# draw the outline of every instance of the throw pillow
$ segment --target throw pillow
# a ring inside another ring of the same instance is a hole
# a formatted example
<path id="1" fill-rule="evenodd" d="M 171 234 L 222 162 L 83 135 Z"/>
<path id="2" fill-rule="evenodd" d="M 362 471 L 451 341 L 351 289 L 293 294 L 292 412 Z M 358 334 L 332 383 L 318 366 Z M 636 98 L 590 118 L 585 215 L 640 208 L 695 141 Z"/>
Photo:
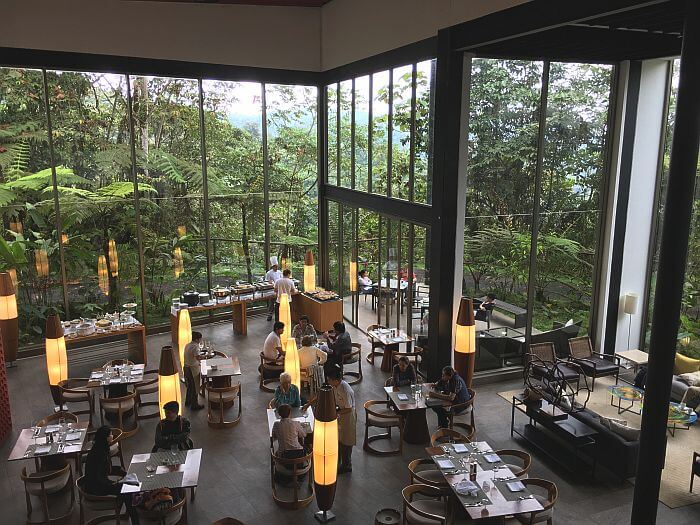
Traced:
<path id="1" fill-rule="evenodd" d="M 695 386 L 700 386 L 700 371 L 695 371 L 697 372 L 693 372 L 681 374 L 678 377 L 679 380 L 687 385 L 692 387 Z"/>
<path id="2" fill-rule="evenodd" d="M 613 418 L 602 416 L 599 415 L 599 421 L 601 425 L 609 429 L 611 428 L 609 424 L 613 421 L 620 425 L 625 426 L 627 426 L 627 421 L 625 420 Z"/>
<path id="3" fill-rule="evenodd" d="M 616 421 L 612 420 L 610 422 L 610 430 L 624 439 L 628 441 L 638 441 L 639 439 L 641 430 L 625 425 L 620 424 Z"/>
<path id="4" fill-rule="evenodd" d="M 694 372 L 700 370 L 700 359 L 694 359 L 686 356 L 679 353 L 676 353 L 675 359 L 674 374 L 679 375 L 687 373 Z"/>

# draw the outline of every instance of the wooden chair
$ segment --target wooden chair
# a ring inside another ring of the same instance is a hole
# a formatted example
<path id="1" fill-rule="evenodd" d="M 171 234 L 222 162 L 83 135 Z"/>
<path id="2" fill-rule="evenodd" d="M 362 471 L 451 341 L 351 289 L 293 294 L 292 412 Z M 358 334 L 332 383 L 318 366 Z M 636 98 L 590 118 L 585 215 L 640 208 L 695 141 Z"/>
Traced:
<path id="1" fill-rule="evenodd" d="M 456 404 L 446 407 L 449 423 L 449 428 L 452 429 L 456 426 L 465 430 L 465 434 L 472 439 L 476 431 L 474 413 L 474 403 L 476 395 L 475 391 L 473 389 L 469 388 L 470 399 L 464 403 Z M 469 422 L 467 423 L 463 421 L 468 418 Z"/>
<path id="2" fill-rule="evenodd" d="M 65 519 L 72 513 L 74 501 L 74 490 L 72 470 L 70 464 L 66 464 L 63 468 L 51 471 L 44 471 L 28 474 L 24 466 L 21 473 L 21 478 L 24 484 L 27 510 L 27 523 L 42 523 L 51 524 Z M 70 491 L 70 502 L 65 513 L 58 516 L 51 516 L 51 511 L 48 497 L 61 494 L 68 490 Z M 41 509 L 43 513 L 43 518 L 40 522 L 31 518 L 35 510 L 32 504 L 32 498 L 37 498 L 40 502 Z"/>
<path id="3" fill-rule="evenodd" d="M 284 366 L 275 361 L 270 361 L 265 358 L 262 352 L 260 352 L 260 379 L 259 388 L 266 392 L 274 393 L 275 389 L 268 386 L 270 384 L 279 383 L 279 376 L 284 370 Z M 269 372 L 276 377 L 265 378 L 265 372 Z"/>
<path id="4" fill-rule="evenodd" d="M 365 402 L 364 406 L 366 418 L 365 423 L 365 434 L 364 438 L 363 449 L 372 454 L 383 456 L 402 454 L 404 423 L 402 417 L 392 410 L 390 401 L 369 400 Z M 386 439 L 391 440 L 392 435 L 391 429 L 395 427 L 399 428 L 399 441 L 398 448 L 386 451 L 374 448 L 369 444 L 380 439 Z M 369 431 L 370 427 L 384 428 L 386 432 L 373 435 L 369 435 Z"/>
<path id="5" fill-rule="evenodd" d="M 693 490 L 693 483 L 695 475 L 700 477 L 700 453 L 694 451 L 693 456 L 693 460 L 691 468 L 690 489 L 691 494 Z"/>
<path id="6" fill-rule="evenodd" d="M 244 523 L 239 520 L 230 517 L 227 517 L 220 519 L 213 523 L 212 525 L 245 525 Z"/>
<path id="7" fill-rule="evenodd" d="M 134 364 L 135 363 L 127 359 L 115 359 L 110 361 L 108 361 L 105 365 L 105 369 L 106 367 L 127 366 L 133 366 Z"/>
<path id="8" fill-rule="evenodd" d="M 470 443 L 473 436 L 469 436 L 448 428 L 439 428 L 431 437 L 431 446 L 435 447 L 443 444 L 452 443 Z"/>
<path id="9" fill-rule="evenodd" d="M 136 394 L 132 392 L 120 397 L 100 397 L 100 409 L 101 423 L 104 425 L 105 416 L 109 415 L 117 418 L 116 427 L 122 430 L 122 437 L 125 438 L 132 436 L 139 430 L 138 406 L 136 402 Z M 125 425 L 125 419 L 132 411 L 134 421 L 132 426 L 127 429 Z"/>
<path id="10" fill-rule="evenodd" d="M 182 523 L 187 523 L 187 500 L 183 492 L 182 498 L 170 507 L 160 510 L 147 510 L 139 507 L 137 510 L 139 517 L 139 521 L 141 525 L 174 525 Z"/>
<path id="11" fill-rule="evenodd" d="M 440 499 L 443 496 L 440 489 L 431 486 L 419 484 L 413 484 L 406 487 L 402 490 L 403 506 L 404 524 L 409 525 L 446 525 L 447 521 L 447 510 L 446 503 Z M 428 496 L 428 499 L 415 499 L 416 495 Z"/>
<path id="12" fill-rule="evenodd" d="M 419 376 L 419 363 L 422 359 L 423 353 L 423 347 L 416 346 L 409 352 L 397 352 L 393 354 L 393 363 L 397 364 L 400 357 L 407 357 L 409 361 L 414 367 L 417 376 Z"/>
<path id="13" fill-rule="evenodd" d="M 300 509 L 309 505 L 314 500 L 314 493 L 312 469 L 312 465 L 313 451 L 300 458 L 284 458 L 277 455 L 271 446 L 271 479 L 272 495 L 276 504 L 285 509 L 294 510 Z M 291 483 L 293 487 L 293 499 L 287 499 L 280 495 L 278 488 L 277 474 L 291 478 Z M 301 495 L 300 491 L 303 485 L 299 482 L 298 477 L 305 475 L 307 479 L 306 488 L 304 491 L 305 495 Z"/>
<path id="14" fill-rule="evenodd" d="M 505 520 L 505 525 L 520 525 L 518 524 L 529 525 L 545 522 L 549 525 L 553 524 L 553 508 L 556 502 L 558 495 L 558 491 L 556 486 L 553 482 L 536 478 L 529 478 L 521 480 L 524 485 L 529 488 L 536 487 L 546 490 L 547 494 L 546 496 L 534 493 L 535 499 L 543 506 L 542 510 L 536 511 L 529 513 L 518 514 L 513 517 Z"/>
<path id="15" fill-rule="evenodd" d="M 374 365 L 374 359 L 375 355 L 383 359 L 384 348 L 384 344 L 374 339 L 368 335 L 367 337 L 371 347 L 370 351 L 366 357 L 367 362 Z M 387 328 L 382 325 L 376 324 L 372 324 L 367 327 L 365 331 L 367 333 L 372 330 L 381 329 Z M 381 351 L 376 350 L 381 348 Z"/>
<path id="16" fill-rule="evenodd" d="M 529 353 L 524 354 L 525 364 L 531 366 L 525 366 L 524 374 L 527 374 L 529 369 L 532 376 L 538 379 L 542 379 L 552 381 L 564 380 L 568 383 L 576 383 L 576 391 L 579 391 L 581 369 L 576 363 L 569 361 L 562 361 L 558 359 L 556 355 L 555 344 L 551 342 L 538 343 L 530 344 Z M 528 377 L 524 377 L 525 383 Z"/>
<path id="17" fill-rule="evenodd" d="M 49 415 L 38 421 L 36 426 L 41 427 L 47 426 L 53 424 L 57 424 L 62 418 L 66 420 L 66 422 L 74 423 L 74 424 L 78 423 L 78 417 L 73 413 L 65 411 L 60 411 Z"/>
<path id="18" fill-rule="evenodd" d="M 128 516 L 126 513 L 121 513 L 122 503 L 118 496 L 114 495 L 103 495 L 105 496 L 92 495 L 84 490 L 84 477 L 81 477 L 76 480 L 76 486 L 78 490 L 80 515 L 79 521 L 80 525 L 95 525 L 99 523 L 110 521 L 114 521 L 119 525 L 122 519 L 127 524 Z M 86 521 L 86 514 L 99 512 L 100 514 Z M 110 510 L 111 512 L 104 514 Z"/>
<path id="19" fill-rule="evenodd" d="M 527 478 L 529 469 L 532 463 L 532 458 L 527 452 L 514 449 L 504 449 L 496 451 L 496 454 L 502 459 L 506 466 L 513 474 L 516 478 Z M 516 465 L 517 461 L 513 461 L 507 458 L 517 458 L 522 465 Z"/>
<path id="20" fill-rule="evenodd" d="M 233 385 L 225 387 L 213 387 L 208 384 L 205 385 L 207 396 L 207 421 L 209 426 L 213 428 L 227 428 L 237 425 L 240 421 L 242 411 L 241 394 L 241 384 L 239 382 Z M 225 415 L 225 411 L 236 404 L 236 398 L 238 402 L 238 413 L 234 420 L 226 420 Z M 214 416 L 218 412 L 218 418 Z"/>
<path id="21" fill-rule="evenodd" d="M 142 381 L 134 385 L 134 391 L 136 395 L 136 401 L 139 409 L 138 420 L 154 418 L 160 418 L 160 409 L 157 395 L 159 390 L 158 381 L 158 369 L 151 369 L 144 372 Z M 155 399 L 144 401 L 143 396 L 155 394 Z M 145 413 L 143 411 L 143 407 L 156 407 Z"/>
<path id="22" fill-rule="evenodd" d="M 586 336 L 568 339 L 570 353 L 569 360 L 575 362 L 581 369 L 586 376 L 592 378 L 591 390 L 593 390 L 596 378 L 608 376 L 615 376 L 617 384 L 619 376 L 620 366 L 611 362 L 612 356 L 594 352 L 590 338 Z"/>
<path id="23" fill-rule="evenodd" d="M 433 487 L 441 491 L 443 496 L 449 496 L 451 492 L 449 485 L 442 472 L 436 466 L 432 459 L 424 458 L 419 458 L 411 461 L 408 465 L 409 475 L 411 484 L 419 483 Z"/>
<path id="24" fill-rule="evenodd" d="M 93 415 L 95 406 L 94 401 L 93 391 L 87 387 L 88 378 L 71 378 L 59 382 L 58 386 L 60 405 L 67 406 L 68 404 L 87 403 L 87 408 L 76 410 L 71 408 L 70 412 L 77 415 L 88 415 L 89 419 L 89 427 L 93 427 Z"/>
<path id="25" fill-rule="evenodd" d="M 343 377 L 348 376 L 355 378 L 349 381 L 347 381 L 350 386 L 361 382 L 363 378 L 361 360 L 361 344 L 357 343 L 351 343 L 353 350 L 352 352 L 343 356 Z M 346 371 L 346 365 L 352 364 L 357 363 L 358 367 L 358 371 Z"/>

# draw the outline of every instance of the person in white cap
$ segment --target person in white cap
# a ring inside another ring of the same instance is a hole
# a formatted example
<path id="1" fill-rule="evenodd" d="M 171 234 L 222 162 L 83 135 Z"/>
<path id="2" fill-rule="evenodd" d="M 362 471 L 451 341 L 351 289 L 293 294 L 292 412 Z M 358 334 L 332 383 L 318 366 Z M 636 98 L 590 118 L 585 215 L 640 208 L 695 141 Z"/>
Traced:
<path id="1" fill-rule="evenodd" d="M 269 282 L 274 285 L 276 281 L 282 278 L 282 273 L 279 269 L 278 264 L 278 256 L 271 256 L 270 259 L 271 269 L 265 274 L 265 280 Z M 268 312 L 267 321 L 272 321 L 272 316 L 275 311 L 276 298 L 268 300 Z"/>

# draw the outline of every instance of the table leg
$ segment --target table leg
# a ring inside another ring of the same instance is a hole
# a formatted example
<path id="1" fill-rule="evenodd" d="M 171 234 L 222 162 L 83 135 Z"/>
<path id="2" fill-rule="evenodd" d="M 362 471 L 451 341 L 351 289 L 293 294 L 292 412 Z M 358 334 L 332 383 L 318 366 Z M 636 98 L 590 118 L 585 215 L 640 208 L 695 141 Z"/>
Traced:
<path id="1" fill-rule="evenodd" d="M 404 442 L 411 444 L 423 444 L 430 441 L 430 434 L 427 423 L 426 409 L 416 409 L 414 410 L 410 410 L 405 413 L 404 432 Z"/>
<path id="2" fill-rule="evenodd" d="M 235 334 L 242 335 L 247 335 L 247 320 L 246 303 L 236 303 L 232 305 L 232 315 L 233 329 Z"/>
<path id="3" fill-rule="evenodd" d="M 395 351 L 398 351 L 398 344 L 392 344 L 390 345 L 385 345 L 384 350 L 381 366 L 381 370 L 384 372 L 391 373 L 393 368 L 393 355 Z"/>

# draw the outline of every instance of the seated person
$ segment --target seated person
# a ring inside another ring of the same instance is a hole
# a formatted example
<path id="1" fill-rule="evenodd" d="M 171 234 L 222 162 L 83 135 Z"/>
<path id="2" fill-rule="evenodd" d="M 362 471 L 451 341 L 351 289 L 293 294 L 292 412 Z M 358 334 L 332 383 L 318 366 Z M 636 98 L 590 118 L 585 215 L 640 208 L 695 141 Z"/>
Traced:
<path id="1" fill-rule="evenodd" d="M 475 314 L 475 320 L 487 321 L 489 316 L 489 312 L 492 312 L 495 306 L 495 302 L 496 298 L 495 294 L 490 292 L 487 295 L 485 300 L 480 302 L 476 307 Z"/>
<path id="2" fill-rule="evenodd" d="M 287 458 L 294 458 L 303 457 L 306 453 L 304 446 L 304 441 L 306 437 L 306 432 L 300 422 L 290 418 L 291 412 L 291 406 L 287 404 L 281 404 L 277 409 L 280 419 L 274 423 L 272 430 L 272 439 L 277 442 L 277 455 Z"/>
<path id="3" fill-rule="evenodd" d="M 317 334 L 315 329 L 309 321 L 309 316 L 303 315 L 299 317 L 299 323 L 295 325 L 292 331 L 292 336 L 296 341 L 297 346 L 301 347 L 303 338 L 309 336 L 312 340 L 312 344 L 317 342 Z"/>
<path id="4" fill-rule="evenodd" d="M 300 369 L 303 370 L 307 369 L 311 366 L 317 364 L 323 365 L 326 361 L 328 357 L 327 353 L 323 351 L 318 347 L 314 346 L 314 342 L 311 337 L 306 336 L 302 339 L 301 348 L 298 350 L 300 363 Z"/>
<path id="5" fill-rule="evenodd" d="M 190 431 L 190 421 L 179 415 L 179 403 L 176 401 L 169 401 L 163 407 L 165 416 L 156 427 L 155 442 L 152 452 L 156 452 L 159 450 L 171 450 L 172 445 L 176 445 L 179 450 L 188 450 L 194 447 L 189 437 Z"/>
<path id="6" fill-rule="evenodd" d="M 273 326 L 273 331 L 269 333 L 265 340 L 262 353 L 266 360 L 272 362 L 281 362 L 280 359 L 283 355 L 281 336 L 284 331 L 285 326 L 283 322 L 275 322 Z"/>
<path id="7" fill-rule="evenodd" d="M 336 363 L 342 370 L 343 364 L 343 356 L 352 352 L 351 338 L 342 321 L 336 321 L 333 326 L 334 328 L 334 334 L 325 333 L 325 334 L 329 341 L 328 346 L 328 363 Z"/>
<path id="8" fill-rule="evenodd" d="M 435 398 L 449 400 L 453 405 L 465 403 L 472 398 L 464 381 L 451 366 L 445 366 L 442 371 L 442 376 L 440 380 L 434 384 L 430 385 L 433 390 L 429 394 L 431 398 Z M 441 406 L 430 407 L 436 412 L 438 418 L 439 428 L 446 428 L 450 425 L 447 411 Z M 461 413 L 464 410 L 457 410 L 455 414 Z"/>
<path id="9" fill-rule="evenodd" d="M 417 377 L 415 369 L 406 356 L 400 356 L 397 364 L 393 366 L 392 378 L 392 386 L 399 387 L 414 384 L 417 382 Z"/>
<path id="10" fill-rule="evenodd" d="M 302 403 L 301 400 L 299 390 L 296 385 L 292 384 L 291 375 L 284 371 L 280 376 L 280 383 L 274 392 L 273 406 L 279 407 L 285 404 L 294 407 L 300 407 Z"/>
<path id="11" fill-rule="evenodd" d="M 372 289 L 372 280 L 368 277 L 366 269 L 359 270 L 358 279 L 358 288 L 361 293 L 371 293 Z"/>

